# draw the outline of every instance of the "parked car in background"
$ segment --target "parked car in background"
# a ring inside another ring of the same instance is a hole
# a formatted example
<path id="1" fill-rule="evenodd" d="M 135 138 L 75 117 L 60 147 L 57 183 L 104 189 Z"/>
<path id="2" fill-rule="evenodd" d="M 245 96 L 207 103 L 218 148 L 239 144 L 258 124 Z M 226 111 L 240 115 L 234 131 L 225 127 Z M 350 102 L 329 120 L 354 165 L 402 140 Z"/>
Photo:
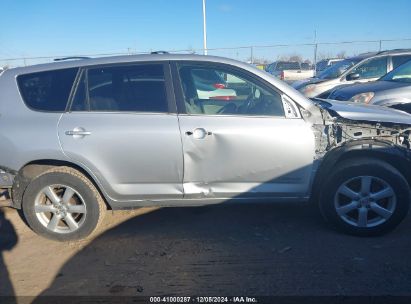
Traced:
<path id="1" fill-rule="evenodd" d="M 286 82 L 290 83 L 297 80 L 312 77 L 314 76 L 314 71 L 309 64 L 305 63 L 286 61 L 277 61 L 267 66 L 266 71 L 271 74 L 277 77 Z"/>
<path id="2" fill-rule="evenodd" d="M 254 64 L 255 67 L 261 70 L 265 70 L 266 69 L 266 65 L 264 64 Z"/>
<path id="3" fill-rule="evenodd" d="M 226 81 L 223 77 L 214 71 L 203 69 L 199 67 L 198 69 L 193 69 L 192 74 L 192 79 L 196 86 L 198 96 L 203 99 L 228 99 L 233 96 L 236 96 L 236 92 L 232 89 L 228 89 Z M 186 77 L 183 74 L 182 77 Z"/>
<path id="4" fill-rule="evenodd" d="M 411 59 L 411 50 L 392 50 L 373 53 L 366 53 L 361 55 L 346 59 L 337 63 L 325 70 L 317 77 L 298 82 L 295 82 L 291 85 L 309 98 L 318 97 L 319 95 L 336 87 L 342 85 L 375 81 L 392 70 Z"/>
<path id="5" fill-rule="evenodd" d="M 307 86 L 313 84 L 318 84 L 329 81 L 329 80 L 333 80 L 339 77 L 350 68 L 354 66 L 364 58 L 363 56 L 358 56 L 350 58 L 338 62 L 331 66 L 327 68 L 323 71 L 314 77 L 301 80 L 293 82 L 292 86 L 298 90 L 304 89 L 306 85 Z"/>
<path id="6" fill-rule="evenodd" d="M 340 61 L 345 60 L 342 58 L 329 58 L 331 59 L 326 59 L 320 60 L 320 61 L 316 63 L 316 71 L 317 75 L 324 70 Z"/>
<path id="7" fill-rule="evenodd" d="M 354 85 L 338 87 L 331 92 L 328 96 L 320 96 L 323 98 L 327 98 L 336 100 L 365 103 L 392 107 L 406 109 L 410 112 L 411 94 L 411 61 L 408 62 L 398 67 L 378 80 L 376 81 L 363 84 L 354 84 Z"/>
<path id="8" fill-rule="evenodd" d="M 314 66 L 311 64 L 307 62 L 302 62 L 301 65 L 301 69 L 304 70 L 314 70 Z"/>
<path id="9" fill-rule="evenodd" d="M 96 231 L 106 208 L 119 209 L 148 206 L 195 206 L 220 203 L 297 202 L 311 202 L 319 208 L 327 221 L 343 232 L 361 236 L 382 234 L 395 228 L 405 217 L 410 206 L 411 158 L 409 139 L 411 114 L 382 107 L 334 101 L 311 100 L 303 96 L 282 81 L 248 64 L 221 57 L 167 54 L 152 54 L 62 61 L 49 64 L 9 69 L 0 75 L 0 187 L 10 194 L 9 206 L 20 209 L 30 227 L 40 235 L 59 241 L 82 239 Z M 217 79 L 237 94 L 227 99 L 217 100 L 204 95 L 204 85 L 213 85 Z"/>

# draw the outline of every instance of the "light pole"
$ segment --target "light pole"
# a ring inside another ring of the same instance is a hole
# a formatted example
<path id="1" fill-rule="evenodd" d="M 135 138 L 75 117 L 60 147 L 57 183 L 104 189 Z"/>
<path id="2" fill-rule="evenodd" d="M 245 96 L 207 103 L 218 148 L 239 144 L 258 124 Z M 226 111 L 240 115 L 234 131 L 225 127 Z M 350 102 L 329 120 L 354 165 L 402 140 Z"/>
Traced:
<path id="1" fill-rule="evenodd" d="M 207 55 L 207 40 L 206 23 L 206 0 L 203 0 L 203 51 L 204 55 Z"/>
<path id="2" fill-rule="evenodd" d="M 317 57 L 318 46 L 317 41 L 317 32 L 318 31 L 314 30 L 314 58 L 313 62 L 314 68 L 314 76 L 316 76 L 317 72 L 316 73 Z"/>

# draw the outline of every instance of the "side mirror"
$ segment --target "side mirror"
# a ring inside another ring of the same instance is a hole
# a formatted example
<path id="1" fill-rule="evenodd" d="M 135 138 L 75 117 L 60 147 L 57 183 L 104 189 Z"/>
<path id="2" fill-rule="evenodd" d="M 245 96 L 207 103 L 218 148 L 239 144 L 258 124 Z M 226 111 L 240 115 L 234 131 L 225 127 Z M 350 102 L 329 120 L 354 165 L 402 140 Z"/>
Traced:
<path id="1" fill-rule="evenodd" d="M 347 75 L 346 78 L 347 81 L 358 80 L 360 78 L 360 74 L 356 73 L 351 73 Z"/>

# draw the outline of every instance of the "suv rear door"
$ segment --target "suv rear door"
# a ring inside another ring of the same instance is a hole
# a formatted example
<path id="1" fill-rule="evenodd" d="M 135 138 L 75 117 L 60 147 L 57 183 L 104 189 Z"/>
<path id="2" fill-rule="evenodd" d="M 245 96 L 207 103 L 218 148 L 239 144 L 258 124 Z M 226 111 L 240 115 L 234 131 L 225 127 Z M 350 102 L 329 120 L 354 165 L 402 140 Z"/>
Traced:
<path id="1" fill-rule="evenodd" d="M 175 103 L 170 85 L 169 63 L 154 63 L 135 63 L 124 65 L 90 67 L 83 70 L 81 75 L 78 79 L 77 88 L 72 100 L 70 111 L 63 114 L 58 127 L 58 131 L 62 149 L 67 156 L 93 173 L 108 196 L 114 201 L 125 202 L 144 199 L 179 198 L 183 196 L 182 182 L 183 164 L 181 142 Z"/>

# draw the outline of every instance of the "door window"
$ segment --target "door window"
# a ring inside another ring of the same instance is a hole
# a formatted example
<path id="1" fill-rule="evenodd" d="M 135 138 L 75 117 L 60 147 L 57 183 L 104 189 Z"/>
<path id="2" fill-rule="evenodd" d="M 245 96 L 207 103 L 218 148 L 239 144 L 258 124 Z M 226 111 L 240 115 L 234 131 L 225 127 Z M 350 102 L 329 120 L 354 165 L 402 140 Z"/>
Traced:
<path id="1" fill-rule="evenodd" d="M 406 62 L 410 60 L 411 60 L 411 55 L 400 55 L 398 56 L 393 56 L 392 59 L 393 69 L 394 69 Z"/>
<path id="2" fill-rule="evenodd" d="M 114 112 L 118 111 L 137 112 L 168 112 L 168 106 L 164 73 L 162 64 L 148 64 L 146 65 L 120 66 L 112 67 L 104 67 L 89 69 L 83 76 L 79 83 L 77 91 L 73 101 L 72 111 L 107 111 Z"/>
<path id="3" fill-rule="evenodd" d="M 367 61 L 354 69 L 353 69 L 351 73 L 360 75 L 359 79 L 378 78 L 386 74 L 387 72 L 387 57 L 379 57 Z"/>
<path id="4" fill-rule="evenodd" d="M 201 65 L 183 65 L 179 67 L 179 72 L 184 98 L 184 103 L 186 114 L 225 115 L 241 115 L 248 116 L 252 115 L 267 116 L 280 116 L 284 117 L 284 110 L 281 95 L 274 90 L 266 87 L 255 80 L 238 72 L 223 68 Z"/>

